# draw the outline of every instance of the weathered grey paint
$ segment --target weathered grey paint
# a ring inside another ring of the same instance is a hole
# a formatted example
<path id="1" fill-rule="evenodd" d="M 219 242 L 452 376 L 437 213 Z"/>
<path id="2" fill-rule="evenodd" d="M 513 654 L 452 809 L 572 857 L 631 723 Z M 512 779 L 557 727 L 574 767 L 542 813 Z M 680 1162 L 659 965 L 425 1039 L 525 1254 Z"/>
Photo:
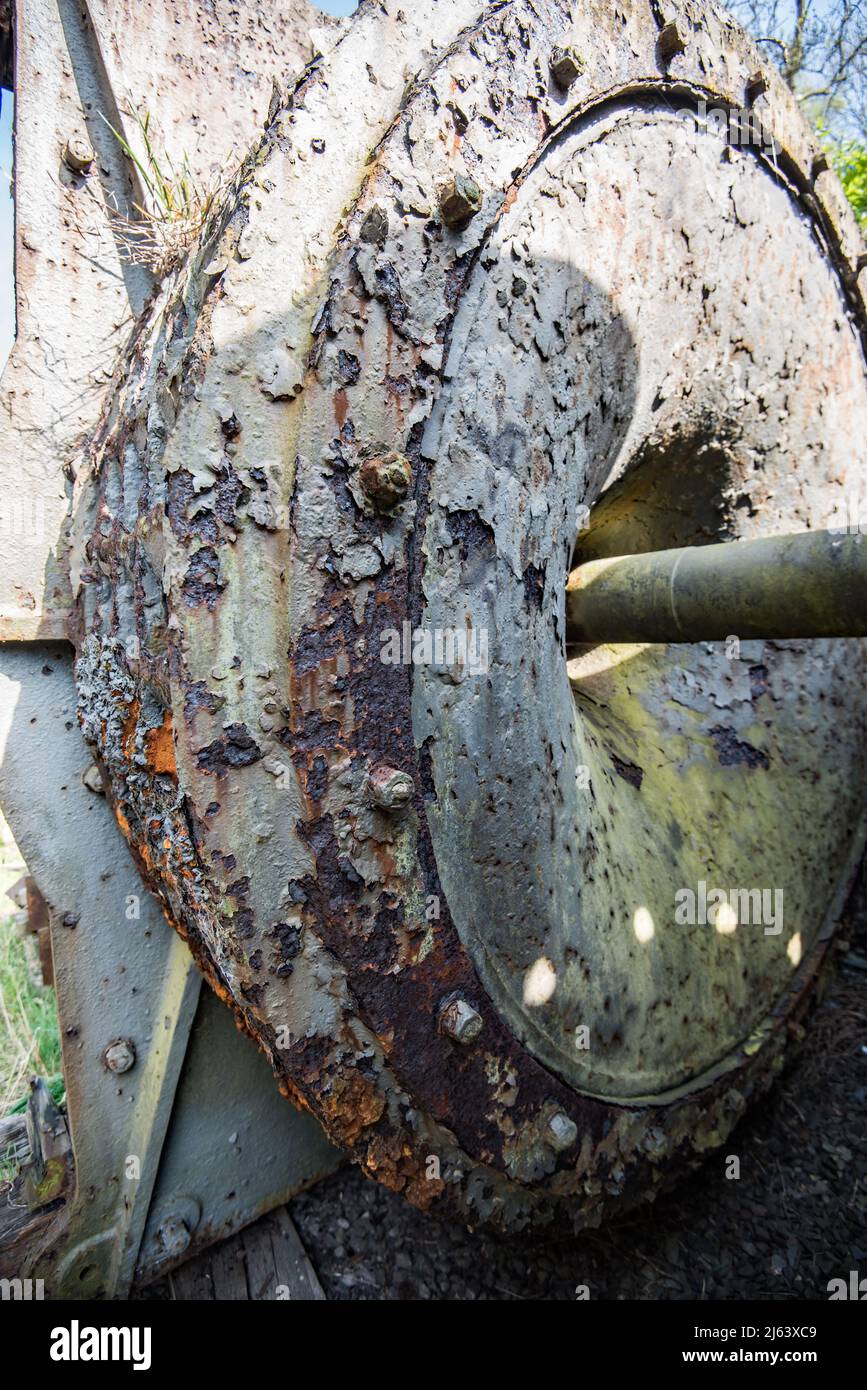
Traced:
<path id="1" fill-rule="evenodd" d="M 418 1203 L 513 1226 L 568 1208 L 579 1221 L 597 1220 L 610 1200 L 647 1193 L 724 1136 L 783 1060 L 789 1021 L 805 1011 L 855 854 L 863 799 L 863 647 L 640 650 L 598 652 L 598 669 L 564 662 L 564 590 L 581 505 L 599 505 L 598 546 L 631 525 L 668 544 L 817 525 L 865 432 L 863 248 L 835 181 L 811 176 L 819 150 L 778 80 L 755 102 L 777 143 L 769 153 L 723 145 L 694 120 L 701 99 L 739 110 L 761 57 L 719 9 L 702 3 L 670 6 L 682 43 L 660 45 L 661 18 L 650 4 L 444 2 L 409 13 L 390 3 L 363 7 L 327 58 L 298 81 L 248 160 L 218 222 L 141 321 L 77 493 L 73 544 L 82 722 L 105 768 L 120 824 L 208 976 L 267 1052 L 280 1079 L 371 1172 Z M 788 927 L 780 935 L 668 927 L 675 889 L 720 872 L 730 886 L 784 886 Z M 493 663 L 487 675 L 382 664 L 382 637 L 404 624 L 490 627 Z M 368 791 L 381 764 L 411 777 L 416 799 L 400 809 L 376 806 Z M 567 89 L 550 74 L 552 50 L 567 43 L 587 58 Z M 403 503 L 368 480 L 405 459 L 411 488 Z M 463 1042 L 439 1025 L 446 1008 L 482 1019 Z M 447 228 L 460 178 L 474 182 L 459 229 Z M 592 1049 L 582 1054 L 570 1040 L 586 1020 Z M 633 521 L 616 498 L 640 498 Z"/>

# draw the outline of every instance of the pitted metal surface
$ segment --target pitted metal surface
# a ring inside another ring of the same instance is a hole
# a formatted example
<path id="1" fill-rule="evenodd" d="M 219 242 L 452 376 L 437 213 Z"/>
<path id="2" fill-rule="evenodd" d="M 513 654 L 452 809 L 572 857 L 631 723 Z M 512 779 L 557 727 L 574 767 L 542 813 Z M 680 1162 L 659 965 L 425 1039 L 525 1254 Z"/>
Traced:
<path id="1" fill-rule="evenodd" d="M 409 16 L 395 5 L 363 7 L 329 56 L 302 75 L 245 165 L 217 224 L 141 321 L 77 496 L 74 538 L 82 724 L 106 771 L 116 811 L 145 874 L 214 985 L 269 1056 L 280 1081 L 369 1172 L 421 1205 L 513 1227 L 568 1209 L 577 1221 L 597 1221 L 609 1200 L 644 1196 L 722 1139 L 782 1062 L 789 1021 L 804 1013 L 841 892 L 855 793 L 838 748 L 853 749 L 863 712 L 848 693 L 833 730 L 818 704 L 824 669 L 834 698 L 861 650 L 844 644 L 825 667 L 798 649 L 752 655 L 721 669 L 718 652 L 601 654 L 601 670 L 566 669 L 562 597 L 581 503 L 594 502 L 616 465 L 613 491 L 685 479 L 719 535 L 810 521 L 836 457 L 825 453 L 838 418 L 853 432 L 865 415 L 856 233 L 832 186 L 820 205 L 808 177 L 815 151 L 788 95 L 771 78 L 768 117 L 779 145 L 774 173 L 747 153 L 729 160 L 678 111 L 703 93 L 739 108 L 759 56 L 720 11 L 676 6 L 686 46 L 663 56 L 651 6 L 505 2 L 480 15 L 469 0 L 451 0 Z M 728 833 L 722 871 L 781 876 L 803 915 L 803 966 L 741 934 L 634 935 L 637 908 L 661 924 L 671 883 L 696 871 Z M 480 626 L 490 626 L 491 669 L 473 673 L 434 649 L 430 666 L 381 659 L 395 632 Z M 824 774 L 816 849 L 779 866 L 780 817 L 805 818 L 804 768 Z M 792 467 L 778 417 L 813 392 L 803 478 Z M 551 52 L 569 41 L 588 61 L 567 88 L 550 71 Z M 592 1048 L 564 1059 L 563 1038 L 586 1021 Z M 578 765 L 591 769 L 584 807 L 574 784 Z M 762 252 L 769 269 L 740 268 L 739 259 Z M 758 809 L 735 817 L 739 788 Z M 695 330 L 679 341 L 679 305 Z M 397 805 L 370 794 L 400 785 Z M 597 535 L 619 526 L 615 505 Z"/>
<path id="2" fill-rule="evenodd" d="M 698 542 L 828 527 L 843 477 L 853 486 L 867 415 L 862 347 L 835 273 L 770 161 L 696 129 L 694 111 L 632 96 L 566 132 L 529 176 L 485 245 L 456 315 L 444 389 L 422 449 L 431 462 L 421 626 L 437 631 L 465 622 L 491 636 L 489 670 L 456 683 L 421 665 L 413 682 L 416 740 L 430 750 L 436 795 L 428 807 L 436 857 L 458 930 L 499 1009 L 531 1050 L 578 1088 L 625 1098 L 659 1095 L 717 1065 L 755 1029 L 809 951 L 848 871 L 864 799 L 864 643 L 762 644 L 598 648 L 563 659 L 563 596 L 581 508 L 593 509 L 605 486 L 642 490 L 632 505 L 640 518 L 655 486 L 655 509 Z M 766 890 L 780 909 L 773 922 L 677 923 L 676 892 L 710 887 Z M 596 536 L 591 511 L 585 544 L 637 548 L 628 510 Z"/>

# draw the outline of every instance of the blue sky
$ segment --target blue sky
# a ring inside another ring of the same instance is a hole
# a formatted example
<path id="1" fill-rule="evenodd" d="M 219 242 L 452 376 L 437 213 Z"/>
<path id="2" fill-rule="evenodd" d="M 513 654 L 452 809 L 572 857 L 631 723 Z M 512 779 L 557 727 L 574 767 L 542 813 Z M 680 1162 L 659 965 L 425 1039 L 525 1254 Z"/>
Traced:
<path id="1" fill-rule="evenodd" d="M 0 109 L 0 371 L 5 364 L 14 338 L 13 222 L 12 177 L 12 132 L 13 98 L 10 92 L 2 89 L 2 105 Z M 357 8 L 357 0 L 312 0 L 314 7 L 336 16 L 348 15 Z"/>

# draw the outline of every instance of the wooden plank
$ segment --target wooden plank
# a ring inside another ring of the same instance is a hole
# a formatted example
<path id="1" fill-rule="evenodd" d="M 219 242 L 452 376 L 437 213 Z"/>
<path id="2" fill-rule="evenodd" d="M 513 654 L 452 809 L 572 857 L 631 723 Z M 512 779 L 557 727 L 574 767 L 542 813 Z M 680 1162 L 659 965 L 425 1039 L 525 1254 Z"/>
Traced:
<path id="1" fill-rule="evenodd" d="M 210 1252 L 206 1252 L 189 1261 L 172 1272 L 169 1277 L 174 1299 L 178 1301 L 214 1301 L 214 1289 L 210 1266 L 211 1262 Z"/>
<path id="2" fill-rule="evenodd" d="M 215 1247 L 211 1254 L 211 1270 L 213 1282 L 214 1298 L 219 1301 L 249 1301 L 244 1246 L 242 1234 L 238 1233 Z"/>
<path id="3" fill-rule="evenodd" d="M 242 1232 L 246 1258 L 247 1280 L 250 1301 L 275 1300 L 278 1284 L 267 1216 Z"/>
<path id="4" fill-rule="evenodd" d="M 271 1240 L 279 1297 L 296 1301 L 324 1301 L 326 1297 L 306 1250 L 286 1208 L 282 1207 L 275 1210 L 270 1217 Z"/>

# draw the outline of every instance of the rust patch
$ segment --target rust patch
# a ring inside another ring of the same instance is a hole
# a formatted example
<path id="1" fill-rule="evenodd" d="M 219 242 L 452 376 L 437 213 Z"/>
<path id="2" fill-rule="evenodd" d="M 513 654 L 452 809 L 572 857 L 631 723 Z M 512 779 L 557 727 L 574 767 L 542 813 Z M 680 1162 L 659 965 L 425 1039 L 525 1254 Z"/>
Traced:
<path id="1" fill-rule="evenodd" d="M 162 725 L 147 732 L 144 739 L 146 755 L 153 774 L 166 774 L 176 778 L 177 772 L 173 736 L 173 726 L 170 712 L 166 711 Z"/>

